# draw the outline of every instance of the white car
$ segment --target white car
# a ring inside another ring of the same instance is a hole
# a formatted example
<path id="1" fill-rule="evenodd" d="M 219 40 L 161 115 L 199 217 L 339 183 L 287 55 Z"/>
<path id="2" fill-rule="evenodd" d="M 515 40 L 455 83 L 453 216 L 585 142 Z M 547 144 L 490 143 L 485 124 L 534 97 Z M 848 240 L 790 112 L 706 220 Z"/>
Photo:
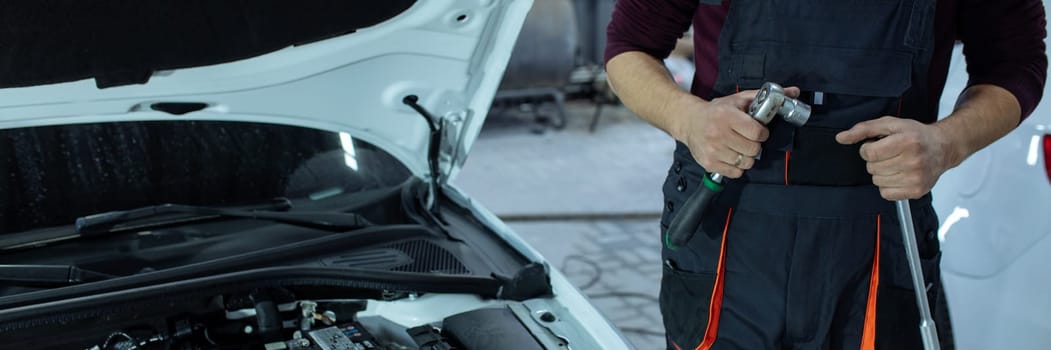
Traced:
<path id="1" fill-rule="evenodd" d="M 0 202 L 0 349 L 534 349 L 615 350 L 632 348 L 617 331 L 557 270 L 488 211 L 449 183 L 479 133 L 531 0 L 390 1 L 224 2 L 137 2 L 55 5 L 28 1 L 8 8 L 0 33 Z"/>
<path id="2" fill-rule="evenodd" d="M 934 206 L 941 219 L 940 235 L 943 250 L 942 274 L 958 349 L 1051 349 L 1051 272 L 1047 271 L 1051 262 L 1051 135 L 1051 85 L 1045 85 L 1043 101 L 1021 125 L 1007 136 L 975 154 L 958 167 L 944 174 L 933 191 Z M 950 112 L 958 94 L 966 84 L 967 78 L 961 49 L 957 46 L 941 106 L 942 114 Z"/>

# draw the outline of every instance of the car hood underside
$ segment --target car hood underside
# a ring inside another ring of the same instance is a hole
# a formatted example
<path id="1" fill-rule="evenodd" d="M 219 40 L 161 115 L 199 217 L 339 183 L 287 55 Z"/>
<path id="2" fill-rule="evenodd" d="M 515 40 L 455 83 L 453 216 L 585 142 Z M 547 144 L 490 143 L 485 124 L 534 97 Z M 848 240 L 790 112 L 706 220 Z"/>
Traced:
<path id="1" fill-rule="evenodd" d="M 386 149 L 418 175 L 427 174 L 432 123 L 442 128 L 442 175 L 453 176 L 480 130 L 531 2 L 527 0 L 369 1 L 312 0 L 303 2 L 261 1 L 239 2 L 207 1 L 92 2 L 62 1 L 9 3 L 0 15 L 0 129 L 49 125 L 150 120 L 218 120 L 295 125 L 350 134 Z M 435 117 L 430 122 L 402 101 L 416 95 L 421 107 Z"/>

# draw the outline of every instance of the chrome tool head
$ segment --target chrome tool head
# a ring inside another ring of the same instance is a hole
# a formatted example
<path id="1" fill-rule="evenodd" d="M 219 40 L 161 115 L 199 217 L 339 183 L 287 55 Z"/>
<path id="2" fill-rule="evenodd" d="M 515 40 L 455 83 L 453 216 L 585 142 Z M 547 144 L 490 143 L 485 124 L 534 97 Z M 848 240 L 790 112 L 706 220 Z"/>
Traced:
<path id="1" fill-rule="evenodd" d="M 766 82 L 760 89 L 749 108 L 749 114 L 754 118 L 764 124 L 769 124 L 777 115 L 781 115 L 784 120 L 796 126 L 803 126 L 808 121 L 811 111 L 810 106 L 796 99 L 786 96 L 784 90 L 780 85 L 770 82 Z"/>

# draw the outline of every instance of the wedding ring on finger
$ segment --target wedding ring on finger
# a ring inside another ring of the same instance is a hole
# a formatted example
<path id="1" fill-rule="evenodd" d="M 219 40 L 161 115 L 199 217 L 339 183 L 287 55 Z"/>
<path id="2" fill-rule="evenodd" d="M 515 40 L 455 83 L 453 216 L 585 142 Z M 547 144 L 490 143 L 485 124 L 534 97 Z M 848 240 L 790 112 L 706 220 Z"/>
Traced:
<path id="1" fill-rule="evenodd" d="M 738 154 L 734 164 L 735 167 L 740 167 L 744 157 L 742 154 Z"/>

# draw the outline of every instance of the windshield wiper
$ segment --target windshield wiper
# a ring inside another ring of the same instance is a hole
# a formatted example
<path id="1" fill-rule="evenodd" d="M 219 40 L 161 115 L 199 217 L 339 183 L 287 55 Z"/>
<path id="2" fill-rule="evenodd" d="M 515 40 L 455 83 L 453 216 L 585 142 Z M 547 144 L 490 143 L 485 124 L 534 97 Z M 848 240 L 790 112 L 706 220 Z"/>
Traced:
<path id="1" fill-rule="evenodd" d="M 44 286 L 65 285 L 72 285 L 103 280 L 113 278 L 118 276 L 82 269 L 73 265 L 30 265 L 0 265 L 0 283 L 12 285 Z"/>
<path id="2" fill-rule="evenodd" d="M 30 248 L 81 238 L 94 237 L 115 233 L 146 229 L 223 218 L 239 218 L 274 221 L 292 225 L 338 232 L 343 232 L 373 226 L 368 220 L 358 214 L 338 212 L 310 212 L 304 211 L 282 212 L 293 207 L 287 198 L 276 198 L 270 203 L 248 207 L 234 208 L 218 208 L 171 204 L 164 204 L 122 211 L 115 211 L 86 216 L 77 219 L 74 226 L 74 233 L 64 228 L 52 228 L 35 232 L 25 232 L 11 236 L 0 235 L 0 251 L 5 251 Z"/>
<path id="3" fill-rule="evenodd" d="M 192 216 L 188 218 L 166 218 L 146 223 L 132 227 L 137 229 L 147 226 L 166 225 L 171 223 L 218 218 L 237 218 L 272 221 L 291 225 L 337 232 L 353 230 L 372 226 L 373 224 L 359 214 L 338 212 L 314 212 L 300 211 L 290 212 L 267 210 L 232 209 L 174 204 L 162 204 L 129 210 L 108 212 L 77 218 L 74 227 L 76 235 L 87 237 L 104 234 L 119 228 L 118 225 L 142 220 L 157 216 L 167 216 L 171 214 L 186 214 Z M 286 210 L 292 206 L 287 199 L 280 199 L 270 208 L 280 210 Z"/>

